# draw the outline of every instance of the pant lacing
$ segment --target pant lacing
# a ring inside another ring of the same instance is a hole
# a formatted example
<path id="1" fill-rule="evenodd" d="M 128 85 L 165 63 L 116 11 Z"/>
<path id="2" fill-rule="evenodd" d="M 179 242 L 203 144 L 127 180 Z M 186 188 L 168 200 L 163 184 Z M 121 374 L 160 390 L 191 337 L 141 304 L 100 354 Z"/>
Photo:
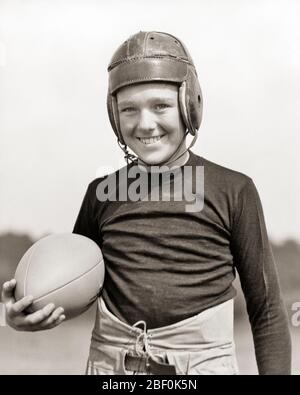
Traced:
<path id="1" fill-rule="evenodd" d="M 152 335 L 147 333 L 147 325 L 145 321 L 141 320 L 136 322 L 136 323 L 132 325 L 133 329 L 139 325 L 143 325 L 143 331 L 137 336 L 135 344 L 135 352 L 139 355 L 144 356 L 145 354 L 155 360 L 158 358 L 154 355 L 150 348 L 151 336 Z M 142 345 L 142 350 L 141 348 Z"/>

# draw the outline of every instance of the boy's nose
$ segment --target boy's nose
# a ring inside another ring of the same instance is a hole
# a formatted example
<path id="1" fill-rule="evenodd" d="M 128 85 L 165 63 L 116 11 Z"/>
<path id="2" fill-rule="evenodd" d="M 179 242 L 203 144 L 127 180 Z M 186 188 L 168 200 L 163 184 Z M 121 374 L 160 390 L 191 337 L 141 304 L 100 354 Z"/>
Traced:
<path id="1" fill-rule="evenodd" d="M 144 110 L 140 112 L 140 115 L 138 125 L 138 130 L 141 132 L 146 132 L 154 130 L 156 126 L 155 118 L 151 112 L 147 110 Z"/>

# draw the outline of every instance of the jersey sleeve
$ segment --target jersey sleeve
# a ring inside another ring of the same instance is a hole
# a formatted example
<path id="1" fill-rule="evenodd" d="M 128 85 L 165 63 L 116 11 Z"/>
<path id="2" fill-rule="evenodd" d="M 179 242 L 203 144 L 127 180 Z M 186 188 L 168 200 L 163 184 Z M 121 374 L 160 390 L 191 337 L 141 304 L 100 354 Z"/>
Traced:
<path id="1" fill-rule="evenodd" d="M 89 184 L 87 189 L 83 200 L 76 220 L 73 229 L 73 233 L 79 234 L 87 237 L 91 239 L 96 242 L 101 249 L 102 244 L 101 235 L 99 229 L 97 214 L 96 206 L 97 202 L 96 192 L 94 182 Z"/>
<path id="2" fill-rule="evenodd" d="M 234 264 L 239 274 L 242 288 L 245 298 L 254 341 L 255 351 L 259 374 L 290 374 L 291 368 L 291 342 L 286 311 L 281 294 L 276 266 L 267 233 L 261 202 L 256 187 L 250 178 L 242 189 L 239 196 L 239 202 L 234 217 L 231 244 Z"/>

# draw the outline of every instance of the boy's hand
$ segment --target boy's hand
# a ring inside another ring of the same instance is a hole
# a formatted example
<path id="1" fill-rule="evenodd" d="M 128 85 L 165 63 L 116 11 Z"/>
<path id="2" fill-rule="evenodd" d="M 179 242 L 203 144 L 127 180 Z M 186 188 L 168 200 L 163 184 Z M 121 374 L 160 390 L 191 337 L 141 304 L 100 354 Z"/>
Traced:
<path id="1" fill-rule="evenodd" d="M 3 284 L 2 291 L 2 300 L 5 305 L 6 311 L 6 320 L 7 324 L 16 330 L 21 331 L 36 331 L 50 329 L 60 324 L 65 318 L 63 307 L 56 308 L 52 303 L 47 305 L 42 309 L 30 314 L 23 313 L 31 304 L 33 300 L 32 296 L 27 296 L 17 301 L 15 300 L 14 293 L 14 289 L 16 285 L 16 280 L 13 279 Z"/>

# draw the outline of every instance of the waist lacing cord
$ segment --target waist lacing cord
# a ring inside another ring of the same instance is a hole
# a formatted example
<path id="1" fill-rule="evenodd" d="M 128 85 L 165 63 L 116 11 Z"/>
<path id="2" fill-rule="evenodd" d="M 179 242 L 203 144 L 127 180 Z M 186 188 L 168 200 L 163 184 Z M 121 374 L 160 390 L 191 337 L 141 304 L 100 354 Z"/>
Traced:
<path id="1" fill-rule="evenodd" d="M 153 353 L 152 353 L 150 348 L 149 339 L 152 336 L 147 333 L 147 325 L 145 321 L 141 320 L 132 325 L 132 327 L 136 327 L 141 324 L 142 326 L 143 324 L 143 331 L 137 336 L 135 344 L 135 352 L 139 355 L 143 356 L 145 352 L 141 352 L 138 348 L 140 342 L 142 341 L 143 350 L 145 350 L 147 356 L 151 357 L 155 362 L 156 358 Z"/>

